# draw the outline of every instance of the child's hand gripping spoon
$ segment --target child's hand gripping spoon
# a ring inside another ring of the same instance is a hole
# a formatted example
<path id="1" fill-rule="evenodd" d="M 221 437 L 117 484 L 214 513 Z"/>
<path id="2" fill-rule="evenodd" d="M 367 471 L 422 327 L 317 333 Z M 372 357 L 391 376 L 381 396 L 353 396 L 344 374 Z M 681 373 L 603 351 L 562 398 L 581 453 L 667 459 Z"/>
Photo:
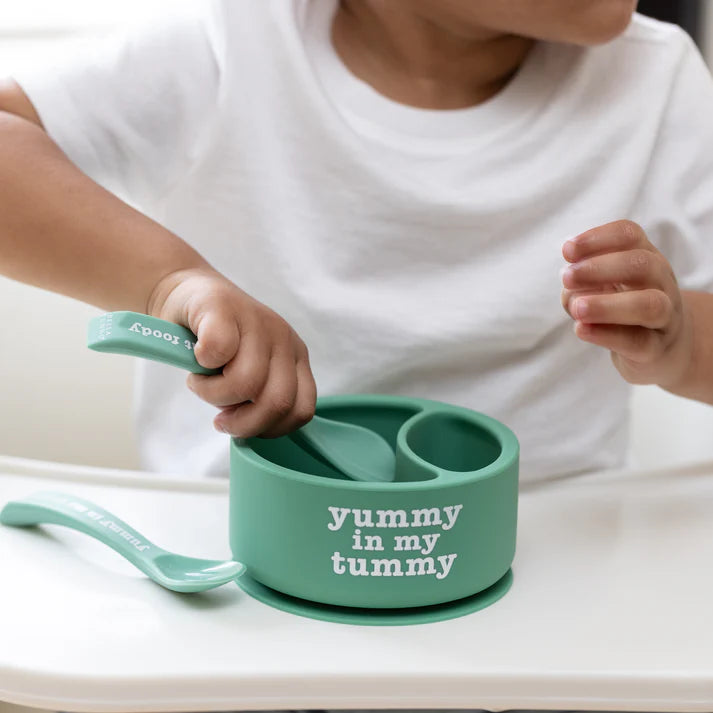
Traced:
<path id="1" fill-rule="evenodd" d="M 208 369 L 198 364 L 193 351 L 197 338 L 190 330 L 174 323 L 146 315 L 132 312 L 112 312 L 93 319 L 89 323 L 88 347 L 97 351 L 126 354 L 156 360 L 200 374 L 219 374 L 221 369 Z M 388 443 L 376 432 L 363 427 L 314 416 L 310 422 L 298 430 L 297 434 L 312 448 L 343 474 L 355 480 L 366 481 L 393 481 L 395 476 L 395 455 Z"/>
<path id="2" fill-rule="evenodd" d="M 244 564 L 230 560 L 210 560 L 188 557 L 172 553 L 158 547 L 114 515 L 91 502 L 74 496 L 53 492 L 39 492 L 21 500 L 8 502 L 0 512 L 0 523 L 12 526 L 31 526 L 41 524 L 52 524 L 65 526 L 93 537 L 113 549 L 158 584 L 173 591 L 185 593 L 203 591 L 220 586 L 236 579 L 246 571 Z"/>

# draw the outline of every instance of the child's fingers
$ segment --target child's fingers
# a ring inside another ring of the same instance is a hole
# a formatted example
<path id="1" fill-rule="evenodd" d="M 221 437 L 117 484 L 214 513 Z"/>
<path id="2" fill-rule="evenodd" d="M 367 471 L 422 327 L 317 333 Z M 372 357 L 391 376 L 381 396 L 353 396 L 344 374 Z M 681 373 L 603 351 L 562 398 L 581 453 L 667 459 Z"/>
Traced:
<path id="1" fill-rule="evenodd" d="M 195 349 L 195 355 L 198 363 L 207 368 L 220 368 L 230 361 L 237 353 L 240 340 L 240 335 L 234 313 L 228 310 L 221 310 L 215 309 L 202 314 L 195 324 L 190 325 L 194 330 L 198 339 Z"/>
<path id="2" fill-rule="evenodd" d="M 649 241 L 643 229 L 636 223 L 626 220 L 620 220 L 593 228 L 565 242 L 562 249 L 562 254 L 567 261 L 573 263 L 588 257 L 609 252 L 614 252 L 630 250 L 637 248 L 655 250 Z"/>
<path id="3" fill-rule="evenodd" d="M 575 323 L 575 334 L 582 340 L 605 348 L 629 360 L 642 364 L 651 362 L 660 357 L 666 346 L 666 342 L 661 332 L 643 327 L 602 324 L 589 324 L 579 322 Z"/>
<path id="4" fill-rule="evenodd" d="M 306 424 L 314 415 L 317 394 L 316 385 L 305 353 L 305 358 L 299 359 L 296 364 L 296 371 L 298 383 L 296 399 L 292 411 L 283 419 L 261 434 L 267 438 L 277 437 L 291 432 Z"/>
<path id="5" fill-rule="evenodd" d="M 622 252 L 612 252 L 585 259 L 569 265 L 562 274 L 562 282 L 564 287 L 571 290 L 593 289 L 604 285 L 619 284 L 636 287 L 648 286 L 666 290 L 675 288 L 675 279 L 669 264 L 659 253 L 639 248 Z"/>
<path id="6" fill-rule="evenodd" d="M 269 374 L 263 390 L 252 403 L 244 404 L 236 408 L 222 411 L 214 420 L 215 427 L 232 435 L 244 438 L 260 435 L 291 414 L 295 406 L 298 386 L 294 354 L 286 349 L 274 352 L 269 361 Z"/>
<path id="7" fill-rule="evenodd" d="M 565 311 L 571 316 L 570 307 L 573 298 L 577 296 L 596 295 L 621 291 L 610 285 L 604 285 L 595 289 L 585 290 L 571 290 L 564 288 L 561 291 L 561 302 Z"/>
<path id="8" fill-rule="evenodd" d="M 584 323 L 639 326 L 651 329 L 665 329 L 671 322 L 674 308 L 670 299 L 664 292 L 654 289 L 647 289 L 595 295 L 573 295 L 569 301 L 569 312 L 573 319 Z"/>
<path id="9" fill-rule="evenodd" d="M 221 408 L 256 400 L 264 389 L 270 370 L 270 343 L 257 333 L 249 332 L 242 339 L 238 353 L 233 360 L 224 367 L 222 374 L 210 376 L 191 374 L 187 381 L 188 387 L 202 399 L 211 404 Z"/>

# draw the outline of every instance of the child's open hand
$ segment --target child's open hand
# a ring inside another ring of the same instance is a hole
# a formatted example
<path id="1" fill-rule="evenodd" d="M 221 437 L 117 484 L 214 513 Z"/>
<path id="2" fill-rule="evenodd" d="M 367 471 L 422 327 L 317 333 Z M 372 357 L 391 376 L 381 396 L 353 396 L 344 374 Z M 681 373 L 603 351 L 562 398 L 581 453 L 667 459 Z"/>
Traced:
<path id="1" fill-rule="evenodd" d="M 563 256 L 570 264 L 562 273 L 562 302 L 565 309 L 575 321 L 575 333 L 581 339 L 611 350 L 612 360 L 624 379 L 630 383 L 667 385 L 675 384 L 688 367 L 692 357 L 693 344 L 691 321 L 672 269 L 665 257 L 651 244 L 642 228 L 634 222 L 622 220 L 591 229 L 564 243 Z"/>
<path id="2" fill-rule="evenodd" d="M 165 277 L 155 289 L 149 302 L 149 310 L 152 315 L 187 326 L 198 336 L 194 354 L 200 364 L 209 368 L 223 368 L 222 374 L 209 376 L 192 374 L 187 379 L 188 387 L 201 398 L 221 410 L 214 420 L 214 428 L 239 437 L 265 436 L 272 437 L 291 432 L 308 422 L 315 412 L 316 388 L 309 364 L 307 348 L 289 324 L 276 313 L 241 290 L 221 274 L 207 267 L 177 271 Z"/>

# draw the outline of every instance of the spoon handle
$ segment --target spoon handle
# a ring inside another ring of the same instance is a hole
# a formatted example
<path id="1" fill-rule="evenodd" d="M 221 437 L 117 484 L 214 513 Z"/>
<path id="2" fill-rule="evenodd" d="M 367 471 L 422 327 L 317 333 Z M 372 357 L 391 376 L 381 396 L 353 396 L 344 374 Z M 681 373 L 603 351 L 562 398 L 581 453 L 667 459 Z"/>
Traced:
<path id="1" fill-rule="evenodd" d="M 197 339 L 195 334 L 183 326 L 158 318 L 143 314 L 127 311 L 118 311 L 104 314 L 91 320 L 88 329 L 88 347 L 96 351 L 137 356 L 161 362 L 200 374 L 218 374 L 222 369 L 211 369 L 201 366 L 195 357 L 194 350 Z"/>
<path id="2" fill-rule="evenodd" d="M 165 552 L 116 516 L 87 500 L 57 492 L 42 491 L 22 499 L 8 502 L 0 512 L 0 523 L 12 526 L 31 526 L 41 524 L 52 524 L 64 526 L 79 531 L 96 539 L 113 549 L 128 560 L 144 573 L 150 576 L 154 572 L 151 560 L 156 556 Z"/>
<path id="3" fill-rule="evenodd" d="M 197 340 L 196 335 L 188 329 L 172 322 L 144 314 L 127 311 L 108 312 L 89 321 L 87 346 L 94 351 L 122 354 L 156 360 L 194 373 L 211 375 L 220 373 L 222 369 L 209 369 L 199 364 L 193 350 Z M 300 430 L 313 434 L 315 425 L 308 424 Z M 316 423 L 325 420 L 315 415 L 312 420 Z M 317 433 L 310 437 L 317 438 Z"/>

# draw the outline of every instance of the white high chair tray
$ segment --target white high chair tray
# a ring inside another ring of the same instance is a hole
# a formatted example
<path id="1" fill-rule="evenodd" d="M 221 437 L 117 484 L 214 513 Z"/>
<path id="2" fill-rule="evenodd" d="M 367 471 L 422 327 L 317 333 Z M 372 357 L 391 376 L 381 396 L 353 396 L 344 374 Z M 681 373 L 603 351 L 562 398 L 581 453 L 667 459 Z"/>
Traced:
<path id="1" fill-rule="evenodd" d="M 179 595 L 160 588 L 104 546 L 79 533 L 55 526 L 32 529 L 0 528 L 0 701 L 64 711 L 203 711 L 304 708 L 441 708 L 713 711 L 713 462 L 675 470 L 606 473 L 566 479 L 522 488 L 513 587 L 505 597 L 488 608 L 459 619 L 415 626 L 366 627 L 317 621 L 282 612 L 254 600 L 233 584 L 199 595 Z M 0 457 L 0 505 L 40 489 L 65 490 L 96 501 L 169 550 L 202 557 L 229 557 L 227 522 L 228 483 L 162 478 L 147 474 Z"/>

